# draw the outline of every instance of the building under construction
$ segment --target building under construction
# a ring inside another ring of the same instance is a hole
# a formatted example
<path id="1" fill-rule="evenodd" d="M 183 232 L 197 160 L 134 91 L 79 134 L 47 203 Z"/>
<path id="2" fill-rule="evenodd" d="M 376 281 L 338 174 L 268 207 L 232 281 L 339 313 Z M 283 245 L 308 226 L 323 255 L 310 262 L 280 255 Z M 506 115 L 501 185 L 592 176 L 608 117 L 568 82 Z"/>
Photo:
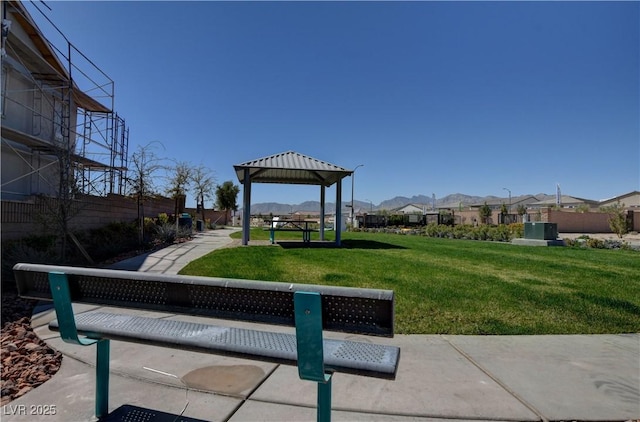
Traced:
<path id="1" fill-rule="evenodd" d="M 2 52 L 1 111 L 2 115 L 1 144 L 1 196 L 3 201 L 30 201 L 38 195 L 65 197 L 79 193 L 90 195 L 125 194 L 129 131 L 124 119 L 114 111 L 114 82 L 87 57 L 72 44 L 47 16 L 46 4 L 2 0 Z M 57 37 L 57 46 L 43 34 Z M 33 19 L 37 12 L 39 24 Z"/>

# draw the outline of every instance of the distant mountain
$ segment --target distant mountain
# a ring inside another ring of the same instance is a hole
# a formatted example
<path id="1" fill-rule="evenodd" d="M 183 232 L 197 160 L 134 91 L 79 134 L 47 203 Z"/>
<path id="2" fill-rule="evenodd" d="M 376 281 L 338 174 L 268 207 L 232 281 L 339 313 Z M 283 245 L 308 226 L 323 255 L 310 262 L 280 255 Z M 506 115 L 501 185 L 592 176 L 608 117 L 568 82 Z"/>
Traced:
<path id="1" fill-rule="evenodd" d="M 416 195 L 409 197 L 399 196 L 383 201 L 378 206 L 369 202 L 354 200 L 354 207 L 357 212 L 375 211 L 384 209 L 391 210 L 403 207 L 409 204 L 415 204 L 426 205 L 429 209 L 432 204 L 432 197 L 421 195 Z M 257 214 L 268 215 L 271 213 L 275 215 L 281 215 L 305 211 L 316 212 L 320 211 L 320 201 L 307 201 L 299 204 L 263 203 L 251 204 L 251 214 Z M 482 197 L 456 193 L 440 198 L 436 198 L 436 208 L 455 208 L 486 202 L 493 202 L 500 200 L 508 201 L 508 197 L 504 198 L 493 196 L 488 196 Z M 335 213 L 335 203 L 327 201 L 325 211 L 328 215 Z M 350 208 L 350 200 L 344 200 L 342 206 L 344 212 L 348 212 Z M 540 194 L 532 195 L 541 200 L 553 195 Z"/>
<path id="2" fill-rule="evenodd" d="M 321 204 L 319 201 L 306 201 L 302 203 L 294 206 L 293 207 L 294 211 L 319 211 Z M 327 213 L 334 213 L 335 209 L 335 203 L 330 203 L 328 201 L 325 205 Z"/>
<path id="3" fill-rule="evenodd" d="M 481 202 L 490 198 L 496 198 L 492 196 L 485 197 L 473 196 L 457 193 L 455 194 L 451 194 L 444 197 L 437 201 L 437 207 L 446 208 L 456 208 L 462 205 L 464 206 L 474 204 Z"/>
<path id="4" fill-rule="evenodd" d="M 268 215 L 271 213 L 275 215 L 280 215 L 306 211 L 315 212 L 319 212 L 321 205 L 319 201 L 306 201 L 299 204 L 264 203 L 251 204 L 251 214 L 257 214 Z M 379 209 L 368 202 L 354 200 L 354 207 L 357 212 L 369 210 L 374 210 Z M 332 215 L 335 211 L 335 202 L 325 202 L 325 212 Z M 350 209 L 350 201 L 343 201 L 342 206 L 345 212 Z"/>
<path id="5" fill-rule="evenodd" d="M 436 208 L 456 208 L 462 205 L 469 205 L 484 201 L 494 197 L 490 196 L 486 197 L 472 196 L 458 193 L 448 195 L 442 198 L 436 198 Z M 418 195 L 410 198 L 399 196 L 389 200 L 383 201 L 378 208 L 391 210 L 392 209 L 400 208 L 406 205 L 411 204 L 427 205 L 430 208 L 433 204 L 433 198 L 423 195 Z"/>
<path id="6" fill-rule="evenodd" d="M 292 212 L 296 206 L 288 204 L 285 204 L 270 202 L 264 203 L 251 204 L 251 214 L 255 215 L 260 214 L 264 215 L 268 215 L 272 213 L 276 215 L 288 214 Z"/>
<path id="7" fill-rule="evenodd" d="M 432 198 L 424 195 L 417 195 L 410 198 L 402 196 L 397 196 L 391 199 L 381 202 L 377 208 L 390 210 L 402 207 L 409 204 L 432 204 Z"/>

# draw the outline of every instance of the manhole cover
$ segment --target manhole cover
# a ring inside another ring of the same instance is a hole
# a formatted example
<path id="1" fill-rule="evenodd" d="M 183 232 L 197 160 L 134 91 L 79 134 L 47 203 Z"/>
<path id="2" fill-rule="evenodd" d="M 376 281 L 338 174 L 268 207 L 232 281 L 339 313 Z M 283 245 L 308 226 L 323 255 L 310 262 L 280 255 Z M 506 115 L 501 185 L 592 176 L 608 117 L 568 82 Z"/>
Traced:
<path id="1" fill-rule="evenodd" d="M 196 389 L 228 394 L 239 394 L 246 390 L 255 388 L 264 378 L 265 374 L 263 369 L 254 365 L 233 365 L 229 366 L 212 366 L 200 368 L 192 371 L 183 376 L 182 380 L 188 387 Z"/>

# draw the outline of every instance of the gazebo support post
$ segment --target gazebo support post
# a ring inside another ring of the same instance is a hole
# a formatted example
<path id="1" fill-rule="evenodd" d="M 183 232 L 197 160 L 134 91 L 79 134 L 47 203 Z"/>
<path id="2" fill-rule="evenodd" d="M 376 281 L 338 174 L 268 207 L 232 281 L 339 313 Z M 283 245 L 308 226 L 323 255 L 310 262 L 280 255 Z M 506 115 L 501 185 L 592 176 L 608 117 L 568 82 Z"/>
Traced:
<path id="1" fill-rule="evenodd" d="M 319 230 L 320 232 L 320 240 L 323 241 L 325 240 L 325 191 L 326 189 L 324 185 L 320 185 L 320 226 Z"/>
<path id="2" fill-rule="evenodd" d="M 336 196 L 335 219 L 335 228 L 334 226 L 335 234 L 335 242 L 336 246 L 341 246 L 342 211 L 341 205 L 342 191 L 342 178 L 336 182 Z"/>
<path id="3" fill-rule="evenodd" d="M 244 171 L 244 177 L 243 204 L 243 230 L 242 245 L 246 246 L 248 244 L 250 236 L 250 225 L 251 215 L 250 211 L 251 195 L 251 186 L 250 171 L 247 167 Z"/>

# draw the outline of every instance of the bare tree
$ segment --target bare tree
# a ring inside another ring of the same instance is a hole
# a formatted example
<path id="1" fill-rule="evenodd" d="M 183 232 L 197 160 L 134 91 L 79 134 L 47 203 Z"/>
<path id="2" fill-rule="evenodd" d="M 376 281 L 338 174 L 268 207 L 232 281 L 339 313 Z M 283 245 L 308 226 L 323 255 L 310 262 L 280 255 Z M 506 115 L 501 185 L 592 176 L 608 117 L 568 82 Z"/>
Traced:
<path id="1" fill-rule="evenodd" d="M 209 169 L 201 165 L 200 166 L 193 168 L 191 174 L 191 190 L 195 193 L 197 204 L 197 208 L 200 210 L 203 223 L 205 222 L 205 200 L 213 199 L 215 180 L 215 178 Z"/>
<path id="2" fill-rule="evenodd" d="M 166 191 L 169 196 L 175 200 L 175 211 L 176 225 L 178 222 L 179 202 L 180 198 L 185 196 L 190 186 L 193 169 L 189 164 L 183 161 L 174 163 L 176 164 L 170 169 L 171 175 L 169 176 L 168 187 Z"/>
<path id="3" fill-rule="evenodd" d="M 619 238 L 623 238 L 623 236 L 629 232 L 629 224 L 625 204 L 618 201 L 617 203 L 606 207 L 602 207 L 601 211 L 609 214 L 608 221 L 611 229 Z"/>
<path id="4" fill-rule="evenodd" d="M 138 214 L 139 234 L 139 243 L 142 243 L 144 239 L 144 202 L 158 193 L 155 184 L 156 173 L 165 167 L 162 163 L 162 159 L 158 158 L 153 150 L 155 141 L 142 146 L 138 146 L 137 151 L 131 156 L 131 160 L 133 167 L 128 171 L 132 172 L 132 176 L 128 180 L 128 193 L 136 197 Z"/>

